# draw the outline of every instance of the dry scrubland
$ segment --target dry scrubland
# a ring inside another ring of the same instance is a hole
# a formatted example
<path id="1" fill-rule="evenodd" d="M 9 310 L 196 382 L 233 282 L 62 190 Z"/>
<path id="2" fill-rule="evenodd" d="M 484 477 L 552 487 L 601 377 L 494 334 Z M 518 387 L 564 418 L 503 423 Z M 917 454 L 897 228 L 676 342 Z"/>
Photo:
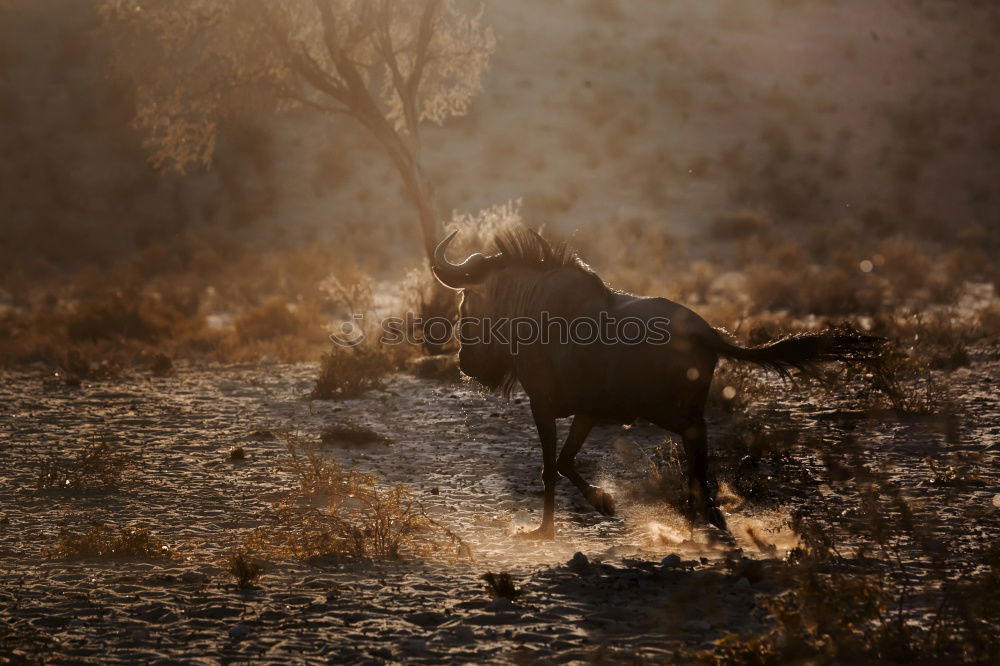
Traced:
<path id="1" fill-rule="evenodd" d="M 355 311 L 376 317 L 419 309 L 430 285 L 420 267 L 416 228 L 387 160 L 355 131 L 298 116 L 229 129 L 208 172 L 164 177 L 144 168 L 140 139 L 128 129 L 128 97 L 99 74 L 103 55 L 86 2 L 57 15 L 51 2 L 7 3 L 1 56 L 4 240 L 0 253 L 0 556 L 0 659 L 35 661 L 182 659 L 482 661 L 927 662 L 996 660 L 1000 577 L 997 377 L 1000 359 L 996 221 L 1000 126 L 995 116 L 998 11 L 988 3 L 907 3 L 881 8 L 850 2 L 697 3 L 697 7 L 622 2 L 492 3 L 486 13 L 502 38 L 485 89 L 470 115 L 428 132 L 425 150 L 444 210 L 472 211 L 517 197 L 525 222 L 565 234 L 606 280 L 618 288 L 680 300 L 745 343 L 844 323 L 893 341 L 883 363 L 782 383 L 749 367 L 723 364 L 714 385 L 709 422 L 723 505 L 734 531 L 729 541 L 681 518 L 681 449 L 647 426 L 598 429 L 582 453 L 584 467 L 617 495 L 620 518 L 597 517 L 569 488 L 560 488 L 557 541 L 527 545 L 510 534 L 538 519 L 540 454 L 523 400 L 504 403 L 448 378 L 433 380 L 417 346 L 331 348 L 326 335 Z M 465 219 L 467 250 L 498 219 L 516 215 L 510 207 Z"/>

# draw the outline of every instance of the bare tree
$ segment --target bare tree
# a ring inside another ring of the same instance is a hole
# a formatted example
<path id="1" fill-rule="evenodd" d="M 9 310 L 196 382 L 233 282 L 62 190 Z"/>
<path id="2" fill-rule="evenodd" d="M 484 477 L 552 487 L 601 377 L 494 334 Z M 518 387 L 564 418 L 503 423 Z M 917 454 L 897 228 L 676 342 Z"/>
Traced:
<path id="1" fill-rule="evenodd" d="M 384 147 L 402 177 L 408 195 L 417 208 L 426 254 L 429 258 L 442 230 L 433 189 L 421 167 L 420 125 L 426 121 L 438 123 L 467 111 L 496 45 L 492 29 L 482 23 L 483 8 L 467 13 L 453 0 L 104 0 L 101 9 L 116 43 L 116 70 L 134 86 L 137 103 L 136 124 L 146 131 L 153 165 L 163 169 L 210 163 L 220 127 L 244 113 L 305 107 L 326 114 L 349 115 L 369 130 Z"/>

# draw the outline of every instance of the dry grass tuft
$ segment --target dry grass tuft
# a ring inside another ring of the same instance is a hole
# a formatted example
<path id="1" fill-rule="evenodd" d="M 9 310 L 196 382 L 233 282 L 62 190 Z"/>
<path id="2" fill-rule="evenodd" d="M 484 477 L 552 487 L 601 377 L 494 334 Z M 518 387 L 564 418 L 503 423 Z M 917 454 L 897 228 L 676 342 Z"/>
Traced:
<path id="1" fill-rule="evenodd" d="M 91 442 L 75 453 L 61 458 L 51 455 L 39 462 L 36 478 L 36 488 L 41 489 L 62 489 L 76 491 L 109 490 L 120 488 L 125 478 L 126 473 L 136 465 L 138 461 L 135 455 L 122 451 L 120 445 L 106 438 Z"/>
<path id="2" fill-rule="evenodd" d="M 78 348 L 69 348 L 60 363 L 60 370 L 56 373 L 67 386 L 79 386 L 83 380 L 93 380 L 108 379 L 118 377 L 122 370 L 121 366 L 114 362 L 106 359 L 96 364 L 90 360 L 84 357 L 83 353 Z"/>
<path id="3" fill-rule="evenodd" d="M 169 334 L 184 316 L 160 300 L 135 292 L 112 291 L 82 300 L 67 322 L 67 332 L 70 339 L 76 342 L 104 340 L 130 339 L 145 342 L 153 342 Z"/>
<path id="4" fill-rule="evenodd" d="M 155 354 L 150 365 L 150 372 L 153 376 L 160 377 L 168 376 L 174 372 L 174 366 L 173 359 L 162 352 Z"/>
<path id="5" fill-rule="evenodd" d="M 357 397 L 369 390 L 381 388 L 384 384 L 384 377 L 395 368 L 390 357 L 376 349 L 357 347 L 347 347 L 335 346 L 322 355 L 320 366 L 320 371 L 311 394 L 312 398 L 321 400 L 346 399 Z"/>
<path id="6" fill-rule="evenodd" d="M 111 560 L 120 559 L 173 559 L 179 556 L 165 542 L 154 537 L 148 529 L 135 527 L 115 527 L 100 523 L 94 525 L 84 534 L 64 533 L 54 547 L 47 552 L 48 557 L 71 561 L 89 559 Z"/>
<path id="7" fill-rule="evenodd" d="M 253 531 L 244 541 L 243 547 L 254 552 L 299 558 L 370 559 L 396 559 L 410 555 L 419 556 L 451 550 L 465 556 L 471 556 L 469 549 L 451 530 L 426 515 L 416 497 L 404 486 L 381 488 L 374 477 L 345 470 L 335 461 L 321 455 L 313 444 L 292 433 L 283 433 L 289 455 L 283 470 L 297 482 L 297 492 L 276 507 L 271 525 Z"/>
<path id="8" fill-rule="evenodd" d="M 320 371 L 311 394 L 313 399 L 344 399 L 356 397 L 368 390 L 382 387 L 385 376 L 400 367 L 413 352 L 413 347 L 403 344 L 384 344 L 380 315 L 375 306 L 375 299 L 370 280 L 355 275 L 353 281 L 339 280 L 332 277 L 324 281 L 323 289 L 334 299 L 343 305 L 344 322 L 334 334 L 346 341 L 350 341 L 350 345 L 334 344 L 321 358 Z"/>
<path id="9" fill-rule="evenodd" d="M 226 556 L 226 569 L 234 578 L 238 587 L 242 589 L 253 587 L 260 578 L 266 571 L 266 565 L 264 561 L 250 555 L 246 550 L 234 549 Z"/>
<path id="10" fill-rule="evenodd" d="M 517 588 L 511 576 L 508 572 L 495 573 L 491 572 L 487 572 L 480 577 L 485 583 L 485 588 L 488 594 L 494 598 L 502 597 L 513 600 L 522 595 L 523 591 Z"/>

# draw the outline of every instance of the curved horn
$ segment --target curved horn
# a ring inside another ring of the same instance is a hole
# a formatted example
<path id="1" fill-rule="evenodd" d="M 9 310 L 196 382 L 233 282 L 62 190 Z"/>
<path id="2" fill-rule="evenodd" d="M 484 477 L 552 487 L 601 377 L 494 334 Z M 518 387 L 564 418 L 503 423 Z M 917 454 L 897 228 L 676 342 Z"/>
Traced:
<path id="1" fill-rule="evenodd" d="M 488 268 L 489 258 L 480 253 L 473 253 L 460 264 L 452 264 L 446 257 L 447 249 L 454 238 L 459 232 L 455 230 L 439 243 L 434 252 L 432 267 L 432 271 L 439 281 L 445 286 L 452 289 L 462 289 L 482 281 Z"/>

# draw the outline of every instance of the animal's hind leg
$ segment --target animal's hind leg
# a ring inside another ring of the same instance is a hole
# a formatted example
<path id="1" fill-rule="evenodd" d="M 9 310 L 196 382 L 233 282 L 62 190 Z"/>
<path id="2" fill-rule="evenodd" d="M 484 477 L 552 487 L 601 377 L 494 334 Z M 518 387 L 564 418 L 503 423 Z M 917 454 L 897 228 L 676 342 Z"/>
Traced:
<path id="1" fill-rule="evenodd" d="M 725 520 L 721 512 L 715 504 L 714 497 L 708 485 L 707 442 L 707 434 L 704 420 L 700 418 L 684 428 L 681 433 L 687 458 L 688 474 L 688 496 L 690 505 L 693 510 L 703 509 L 704 518 L 710 523 L 723 530 L 727 529 Z"/>
<path id="2" fill-rule="evenodd" d="M 570 480 L 582 493 L 587 500 L 602 514 L 610 516 L 615 514 L 615 502 L 609 494 L 600 488 L 592 485 L 582 478 L 575 468 L 574 461 L 586 438 L 590 432 L 595 421 L 591 416 L 584 414 L 578 414 L 574 418 L 566 441 L 558 457 L 557 465 L 559 473 Z"/>

